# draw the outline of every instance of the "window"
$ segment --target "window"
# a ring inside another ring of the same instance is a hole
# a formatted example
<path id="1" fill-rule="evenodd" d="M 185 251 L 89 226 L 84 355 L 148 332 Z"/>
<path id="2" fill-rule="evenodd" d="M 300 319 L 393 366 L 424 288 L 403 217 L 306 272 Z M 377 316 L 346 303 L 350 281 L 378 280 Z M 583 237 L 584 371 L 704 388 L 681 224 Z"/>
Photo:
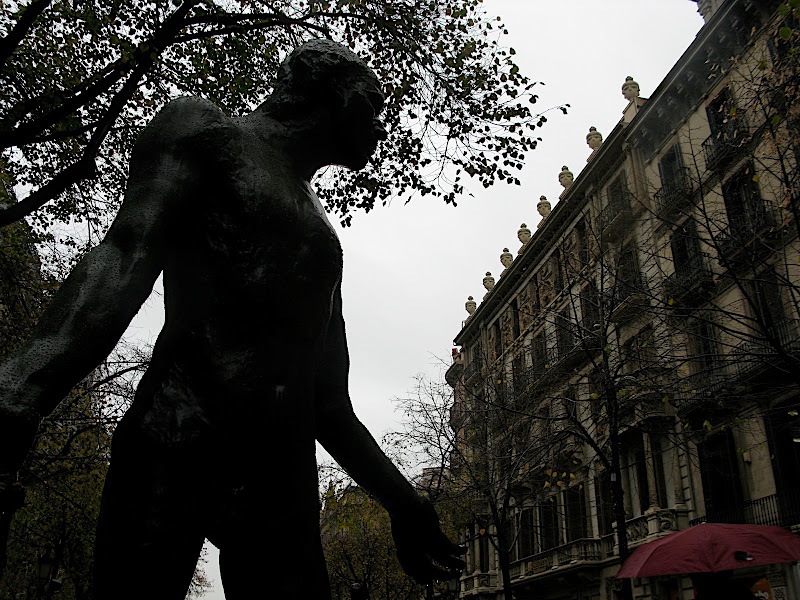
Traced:
<path id="1" fill-rule="evenodd" d="M 782 525 L 800 523 L 800 483 L 797 475 L 800 471 L 800 444 L 796 440 L 800 439 L 800 416 L 796 416 L 798 407 L 796 400 L 792 403 L 771 409 L 766 417 L 767 436 L 771 453 L 780 513 L 783 522 L 769 524 Z"/>
<path id="2" fill-rule="evenodd" d="M 575 346 L 575 337 L 573 331 L 573 324 L 571 320 L 570 307 L 566 306 L 559 314 L 555 322 L 556 329 L 557 349 L 558 357 L 562 358 L 572 351 Z"/>
<path id="3" fill-rule="evenodd" d="M 492 329 L 494 344 L 494 352 L 495 358 L 499 358 L 503 352 L 503 345 L 501 325 L 499 319 L 493 324 Z"/>
<path id="4" fill-rule="evenodd" d="M 607 189 L 608 206 L 612 207 L 612 210 L 619 211 L 630 208 L 630 202 L 625 183 L 624 173 L 623 173 L 611 182 Z"/>
<path id="5" fill-rule="evenodd" d="M 753 293 L 752 306 L 757 325 L 765 333 L 782 342 L 788 341 L 787 336 L 782 335 L 786 324 L 786 319 L 780 286 L 775 272 L 771 269 L 761 272 L 753 282 Z"/>
<path id="6" fill-rule="evenodd" d="M 706 112 L 712 135 L 712 139 L 721 140 L 731 134 L 733 131 L 731 126 L 733 122 L 731 118 L 730 113 L 733 103 L 729 88 L 724 88 L 706 108 Z"/>
<path id="7" fill-rule="evenodd" d="M 567 540 L 568 542 L 588 537 L 587 516 L 586 500 L 584 490 L 577 486 L 568 488 L 564 491 L 567 532 Z"/>
<path id="8" fill-rule="evenodd" d="M 549 496 L 540 507 L 541 548 L 541 552 L 555 547 L 560 544 L 560 538 L 558 512 L 558 507 L 555 496 Z"/>
<path id="9" fill-rule="evenodd" d="M 642 288 L 641 279 L 635 247 L 631 245 L 623 247 L 620 253 L 616 277 L 616 279 L 613 283 L 617 298 L 623 299 Z"/>
<path id="10" fill-rule="evenodd" d="M 717 369 L 719 365 L 718 360 L 717 335 L 715 326 L 708 318 L 701 315 L 690 326 L 691 338 L 694 352 L 695 368 L 696 372 L 709 374 Z"/>
<path id="11" fill-rule="evenodd" d="M 541 333 L 533 337 L 531 345 L 532 370 L 535 372 L 543 372 L 547 363 L 546 354 L 546 345 L 544 336 Z"/>
<path id="12" fill-rule="evenodd" d="M 632 441 L 630 452 L 638 495 L 639 514 L 643 515 L 650 505 L 650 489 L 647 474 L 647 467 L 643 441 L 641 433 L 637 432 Z"/>
<path id="13" fill-rule="evenodd" d="M 727 430 L 711 436 L 697 445 L 707 519 L 711 522 L 728 522 L 732 523 L 743 522 L 743 494 L 735 443 L 731 431 Z"/>
<path id="14" fill-rule="evenodd" d="M 661 183 L 662 187 L 669 190 L 682 189 L 685 185 L 685 171 L 684 171 L 680 144 L 676 142 L 661 159 L 658 164 Z"/>
<path id="15" fill-rule="evenodd" d="M 598 334 L 600 331 L 600 320 L 599 297 L 596 284 L 592 281 L 581 290 L 580 297 L 580 302 L 582 317 L 581 323 L 585 334 Z"/>
<path id="16" fill-rule="evenodd" d="M 478 568 L 480 572 L 484 573 L 489 571 L 489 558 L 490 546 L 488 533 L 480 535 L 478 542 L 478 551 L 479 555 Z"/>
<path id="17" fill-rule="evenodd" d="M 539 286 L 536 277 L 531 280 L 530 287 L 530 294 L 532 311 L 535 313 L 539 311 L 541 307 L 539 291 Z"/>
<path id="18" fill-rule="evenodd" d="M 660 507 L 666 507 L 668 504 L 666 489 L 666 481 L 663 457 L 663 450 L 661 440 L 656 436 L 651 434 L 650 441 L 653 459 L 653 466 L 655 474 L 656 492 L 656 496 Z"/>
<path id="19" fill-rule="evenodd" d="M 672 253 L 673 265 L 675 275 L 682 278 L 694 276 L 701 269 L 703 264 L 699 240 L 693 223 L 689 223 L 678 227 L 670 238 L 670 245 Z"/>
<path id="20" fill-rule="evenodd" d="M 623 353 L 625 369 L 626 373 L 640 374 L 649 368 L 653 368 L 658 361 L 658 359 L 655 347 L 654 332 L 651 326 L 647 326 L 627 341 L 623 349 Z"/>
<path id="21" fill-rule="evenodd" d="M 530 508 L 522 509 L 519 519 L 518 552 L 519 558 L 522 559 L 535 554 L 535 537 L 534 514 L 534 510 Z"/>
<path id="22" fill-rule="evenodd" d="M 708 168 L 714 169 L 732 160 L 736 155 L 737 150 L 742 144 L 747 127 L 742 111 L 735 111 L 735 106 L 729 90 L 726 88 L 707 106 L 706 111 L 711 134 L 702 144 Z"/>
<path id="23" fill-rule="evenodd" d="M 551 268 L 553 275 L 553 286 L 556 292 L 561 291 L 564 287 L 564 279 L 560 253 L 557 249 L 553 253 L 550 260 L 551 264 Z"/>
<path id="24" fill-rule="evenodd" d="M 520 327 L 520 322 L 519 307 L 517 298 L 513 298 L 511 305 L 511 310 L 512 326 L 513 338 L 516 339 L 519 337 L 521 332 Z"/>
<path id="25" fill-rule="evenodd" d="M 599 530 L 601 536 L 613 533 L 614 512 L 613 497 L 609 472 L 603 471 L 595 477 L 595 491 L 597 506 L 597 511 Z"/>
<path id="26" fill-rule="evenodd" d="M 753 179 L 755 173 L 752 162 L 740 170 L 726 182 L 723 185 L 723 197 L 729 224 L 730 232 L 734 235 L 758 231 L 765 223 L 766 216 L 764 204 L 760 197 L 757 184 Z"/>
<path id="27" fill-rule="evenodd" d="M 520 353 L 515 356 L 512 360 L 512 378 L 515 396 L 514 399 L 519 402 L 523 399 L 519 396 L 524 393 L 527 387 L 527 374 L 524 365 L 524 356 Z"/>
<path id="28" fill-rule="evenodd" d="M 581 268 L 588 266 L 590 262 L 590 250 L 586 222 L 583 218 L 576 225 L 574 229 L 578 256 L 578 263 Z"/>

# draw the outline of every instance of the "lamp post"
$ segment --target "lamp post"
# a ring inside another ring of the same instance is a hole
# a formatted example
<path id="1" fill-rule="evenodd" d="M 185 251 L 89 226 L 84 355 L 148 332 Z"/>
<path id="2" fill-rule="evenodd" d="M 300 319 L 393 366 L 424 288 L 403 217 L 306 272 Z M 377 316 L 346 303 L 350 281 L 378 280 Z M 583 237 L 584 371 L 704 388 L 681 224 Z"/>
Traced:
<path id="1" fill-rule="evenodd" d="M 350 596 L 351 600 L 369 600 L 369 593 L 368 589 L 366 585 L 360 582 L 355 582 L 350 585 Z"/>
<path id="2" fill-rule="evenodd" d="M 40 556 L 38 560 L 37 587 L 38 592 L 37 596 L 43 600 L 51 600 L 53 596 L 62 586 L 62 582 L 58 579 L 53 578 L 58 574 L 59 550 L 61 548 L 57 548 L 55 556 L 51 555 L 51 549 L 48 547 L 44 555 Z"/>
<path id="3" fill-rule="evenodd" d="M 446 590 L 441 592 L 433 592 L 433 585 L 426 586 L 426 598 L 431 599 L 444 599 L 446 600 L 459 598 L 458 597 L 460 590 L 460 578 L 457 573 L 455 576 L 448 580 Z"/>

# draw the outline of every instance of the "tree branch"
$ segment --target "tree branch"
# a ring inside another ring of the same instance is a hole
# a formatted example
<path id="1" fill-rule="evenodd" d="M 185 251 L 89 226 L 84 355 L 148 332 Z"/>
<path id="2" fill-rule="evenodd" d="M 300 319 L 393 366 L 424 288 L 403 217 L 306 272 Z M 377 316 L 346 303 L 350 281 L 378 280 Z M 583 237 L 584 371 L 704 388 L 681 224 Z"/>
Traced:
<path id="1" fill-rule="evenodd" d="M 24 10 L 14 28 L 4 37 L 0 41 L 0 73 L 3 70 L 7 61 L 21 41 L 31 28 L 37 17 L 45 10 L 52 0 L 34 0 Z"/>
<path id="2" fill-rule="evenodd" d="M 154 53 L 159 54 L 168 46 L 176 42 L 177 34 L 185 25 L 185 17 L 196 2 L 186 2 L 164 21 L 160 28 L 156 30 L 146 44 L 149 48 L 146 52 L 138 48 L 128 60 L 123 62 L 122 57 L 113 64 L 115 68 L 94 84 L 81 93 L 63 102 L 56 108 L 43 116 L 23 124 L 15 129 L 0 134 L 0 147 L 5 148 L 29 143 L 33 138 L 71 113 L 95 99 L 124 77 L 129 72 L 134 74 L 141 70 L 142 66 L 150 67 L 154 61 L 150 56 Z M 140 79 L 144 72 L 135 79 Z"/>
<path id="3" fill-rule="evenodd" d="M 138 88 L 139 82 L 156 60 L 151 54 L 143 54 L 143 58 L 131 73 L 128 79 L 111 101 L 105 114 L 100 120 L 91 139 L 85 148 L 80 159 L 60 172 L 41 188 L 16 204 L 0 211 L 0 227 L 8 225 L 25 217 L 62 193 L 71 185 L 85 179 L 92 177 L 96 174 L 95 157 L 113 124 L 128 101 Z M 164 22 L 161 29 L 153 36 L 153 53 L 158 54 L 177 37 L 176 33 L 184 26 L 183 18 L 195 3 L 186 2 Z M 165 40 L 160 44 L 160 37 Z"/>

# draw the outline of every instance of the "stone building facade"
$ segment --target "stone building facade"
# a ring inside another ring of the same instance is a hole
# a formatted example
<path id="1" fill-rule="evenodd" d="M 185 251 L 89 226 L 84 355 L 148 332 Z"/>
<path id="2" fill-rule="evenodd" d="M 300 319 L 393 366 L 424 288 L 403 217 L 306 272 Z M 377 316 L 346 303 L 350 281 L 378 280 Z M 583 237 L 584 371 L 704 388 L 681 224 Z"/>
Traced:
<path id="1" fill-rule="evenodd" d="M 797 237 L 799 124 L 789 107 L 795 99 L 792 39 L 778 32 L 794 23 L 773 1 L 700 0 L 705 26 L 649 99 L 639 98 L 638 84 L 629 77 L 621 87 L 627 104 L 622 119 L 605 138 L 593 127 L 587 136 L 591 157 L 578 174 L 564 167 L 558 177 L 564 191 L 553 205 L 542 197 L 538 206 L 543 219 L 535 232 L 521 225 L 519 249 L 504 249 L 500 276 L 485 276 L 483 300 L 470 300 L 447 380 L 455 390 L 451 424 L 458 435 L 462 462 L 493 456 L 513 479 L 507 524 L 465 528 L 469 564 L 461 580 L 462 598 L 501 598 L 504 575 L 497 539 L 507 541 L 507 578 L 516 598 L 606 600 L 619 595 L 620 543 L 635 546 L 704 521 L 777 525 L 800 531 L 800 244 Z M 797 566 L 785 564 L 737 570 L 733 576 L 774 600 L 800 597 Z M 633 597 L 644 600 L 688 600 L 694 596 L 688 577 L 676 576 L 633 579 Z M 622 502 L 614 502 L 616 489 L 623 491 Z"/>

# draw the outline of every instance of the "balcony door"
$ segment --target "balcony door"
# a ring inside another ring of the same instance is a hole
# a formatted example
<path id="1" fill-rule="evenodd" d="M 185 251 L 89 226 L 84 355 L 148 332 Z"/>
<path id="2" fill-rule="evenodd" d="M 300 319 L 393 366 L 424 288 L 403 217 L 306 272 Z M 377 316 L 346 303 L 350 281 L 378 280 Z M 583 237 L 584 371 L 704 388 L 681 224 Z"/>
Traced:
<path id="1" fill-rule="evenodd" d="M 743 498 L 742 482 L 740 478 L 737 454 L 733 436 L 730 430 L 710 436 L 698 445 L 698 451 L 705 503 L 707 521 L 712 522 L 735 523 L 744 523 Z"/>
<path id="2" fill-rule="evenodd" d="M 753 179 L 755 172 L 752 164 L 748 164 L 723 184 L 723 195 L 730 231 L 734 236 L 758 231 L 765 222 L 765 208 L 760 196 L 757 184 Z"/>

